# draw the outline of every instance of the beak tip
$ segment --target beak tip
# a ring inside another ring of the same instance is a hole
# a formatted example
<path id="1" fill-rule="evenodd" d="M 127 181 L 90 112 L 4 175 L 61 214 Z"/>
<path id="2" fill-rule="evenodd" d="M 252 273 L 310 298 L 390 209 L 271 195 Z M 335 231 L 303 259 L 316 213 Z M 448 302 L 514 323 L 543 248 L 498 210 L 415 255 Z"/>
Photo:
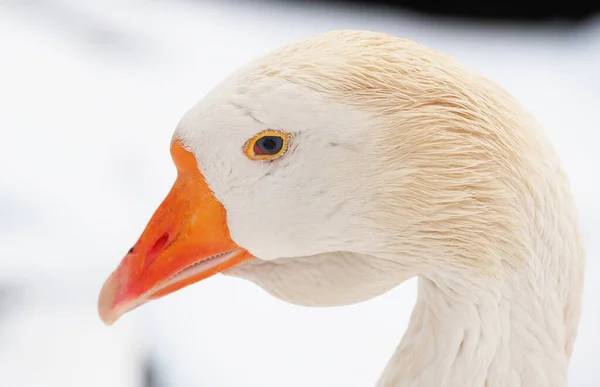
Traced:
<path id="1" fill-rule="evenodd" d="M 119 280 L 118 273 L 114 272 L 105 282 L 100 292 L 98 302 L 98 313 L 103 322 L 108 326 L 112 325 L 120 317 L 115 311 L 115 302 L 119 289 Z"/>

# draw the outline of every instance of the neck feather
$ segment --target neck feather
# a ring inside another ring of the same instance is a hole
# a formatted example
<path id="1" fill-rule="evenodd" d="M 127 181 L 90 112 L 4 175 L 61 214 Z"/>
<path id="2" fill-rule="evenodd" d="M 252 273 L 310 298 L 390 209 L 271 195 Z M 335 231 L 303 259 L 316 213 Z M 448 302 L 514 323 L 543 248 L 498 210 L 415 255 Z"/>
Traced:
<path id="1" fill-rule="evenodd" d="M 380 379 L 377 387 L 424 387 L 428 386 L 449 387 L 563 387 L 567 385 L 569 361 L 578 323 L 579 299 L 570 297 L 566 286 L 569 282 L 553 276 L 546 276 L 532 267 L 506 280 L 500 285 L 487 288 L 465 287 L 466 281 L 454 283 L 434 278 L 419 277 L 418 298 L 407 331 Z M 548 286 L 550 281 L 556 285 Z"/>
<path id="2" fill-rule="evenodd" d="M 452 103 L 431 103 L 426 109 L 437 109 L 446 113 L 436 116 L 428 110 L 412 112 L 429 117 L 441 117 L 436 130 L 431 129 L 436 123 L 426 119 L 400 122 L 400 128 L 412 127 L 410 132 L 433 137 L 428 141 L 414 141 L 410 138 L 390 142 L 410 147 L 389 152 L 390 165 L 403 165 L 402 173 L 392 170 L 379 191 L 377 219 L 383 230 L 383 250 L 388 257 L 416 269 L 420 276 L 418 299 L 407 331 L 379 381 L 378 387 L 566 387 L 568 378 L 568 367 L 579 322 L 585 255 L 578 229 L 577 213 L 568 182 L 555 151 L 529 115 L 521 110 L 516 102 L 497 90 L 487 95 L 494 104 L 479 107 L 486 113 L 479 117 L 468 117 L 458 111 L 453 113 Z M 411 155 L 410 161 L 396 160 L 406 154 Z M 409 161 L 415 168 L 403 174 Z M 441 152 L 430 144 L 444 144 Z M 389 130 L 391 136 L 407 131 Z M 420 121 L 427 130 L 415 127 Z M 458 121 L 447 122 L 449 116 Z"/>

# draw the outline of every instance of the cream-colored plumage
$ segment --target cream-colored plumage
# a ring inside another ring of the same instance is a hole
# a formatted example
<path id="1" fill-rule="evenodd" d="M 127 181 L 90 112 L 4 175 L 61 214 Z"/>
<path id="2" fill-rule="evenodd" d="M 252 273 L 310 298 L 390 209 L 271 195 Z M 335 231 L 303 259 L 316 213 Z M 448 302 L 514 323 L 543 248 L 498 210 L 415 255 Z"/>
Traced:
<path id="1" fill-rule="evenodd" d="M 410 277 L 419 276 L 419 293 L 409 328 L 380 379 L 378 387 L 565 387 L 579 319 L 585 258 L 568 181 L 553 148 L 532 117 L 504 90 L 451 58 L 404 39 L 368 31 L 335 31 L 293 43 L 245 66 L 221 84 L 182 119 L 175 134 L 196 157 L 198 166 L 218 200 L 224 205 L 233 241 L 261 259 L 248 261 L 225 273 L 249 279 L 279 298 L 301 305 L 345 305 L 382 294 Z M 289 153 L 271 163 L 247 160 L 239 147 L 256 133 L 267 128 L 284 130 L 294 135 Z"/>

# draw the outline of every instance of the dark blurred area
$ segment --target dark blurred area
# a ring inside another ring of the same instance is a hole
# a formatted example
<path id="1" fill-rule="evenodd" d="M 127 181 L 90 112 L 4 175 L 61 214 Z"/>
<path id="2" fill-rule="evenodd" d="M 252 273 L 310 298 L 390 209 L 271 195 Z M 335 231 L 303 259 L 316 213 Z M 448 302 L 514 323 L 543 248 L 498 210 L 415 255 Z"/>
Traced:
<path id="1" fill-rule="evenodd" d="M 491 2 L 459 1 L 434 1 L 414 0 L 392 1 L 346 1 L 324 0 L 318 1 L 296 0 L 287 3 L 313 3 L 347 4 L 351 6 L 370 7 L 382 7 L 403 12 L 410 11 L 429 16 L 459 19 L 470 19 L 478 21 L 527 22 L 547 22 L 551 21 L 574 22 L 583 22 L 600 13 L 600 2 L 589 1 L 547 2 L 524 2 L 514 3 L 501 1 Z"/>

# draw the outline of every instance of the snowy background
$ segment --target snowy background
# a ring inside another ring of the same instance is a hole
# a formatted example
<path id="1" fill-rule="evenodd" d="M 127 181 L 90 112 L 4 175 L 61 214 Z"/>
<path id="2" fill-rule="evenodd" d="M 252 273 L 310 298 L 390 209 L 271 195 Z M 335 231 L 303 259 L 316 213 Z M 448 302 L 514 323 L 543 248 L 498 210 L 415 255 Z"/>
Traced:
<path id="1" fill-rule="evenodd" d="M 580 334 L 571 368 L 571 387 L 599 387 L 600 379 L 600 153 L 600 18 L 574 29 L 558 25 L 540 28 L 447 22 L 382 10 L 356 10 L 331 6 L 292 6 L 285 3 L 122 0 L 87 1 L 65 0 L 0 0 L 0 387 L 154 387 L 287 386 L 361 387 L 373 385 L 404 331 L 415 296 L 414 281 L 369 302 L 345 308 L 310 309 L 284 304 L 247 282 L 219 275 L 130 313 L 109 329 L 102 325 L 95 308 L 101 284 L 136 239 L 176 177 L 169 153 L 169 141 L 180 116 L 226 75 L 249 60 L 298 38 L 340 28 L 377 30 L 409 38 L 455 56 L 508 89 L 539 118 L 559 150 L 571 179 L 580 211 L 588 256 L 587 286 Z"/>

